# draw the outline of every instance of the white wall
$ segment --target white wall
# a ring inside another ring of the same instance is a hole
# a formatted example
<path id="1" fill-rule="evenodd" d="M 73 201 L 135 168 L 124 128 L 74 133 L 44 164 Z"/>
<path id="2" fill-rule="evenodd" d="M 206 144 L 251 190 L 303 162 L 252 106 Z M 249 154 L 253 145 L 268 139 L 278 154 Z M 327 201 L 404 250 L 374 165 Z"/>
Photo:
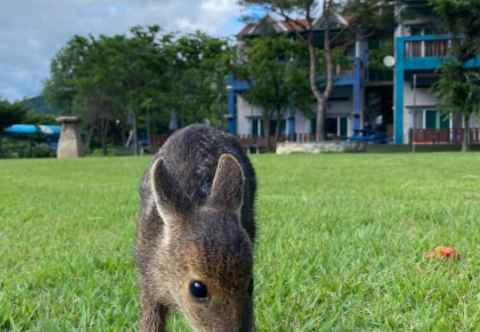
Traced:
<path id="1" fill-rule="evenodd" d="M 429 88 L 417 88 L 415 95 L 411 83 L 406 81 L 404 84 L 404 98 L 403 121 L 404 131 L 403 138 L 404 144 L 408 144 L 409 137 L 409 133 L 411 126 L 411 119 L 410 110 L 412 106 L 416 106 L 435 107 L 439 102 L 437 97 L 433 95 Z"/>
<path id="2" fill-rule="evenodd" d="M 251 122 L 250 117 L 255 116 L 261 116 L 262 110 L 258 107 L 250 104 L 239 94 L 237 94 L 237 135 L 251 135 Z"/>
<path id="3" fill-rule="evenodd" d="M 310 131 L 310 120 L 305 117 L 303 113 L 304 112 L 297 111 L 295 114 L 295 132 L 298 133 L 302 134 L 309 133 Z"/>
<path id="4" fill-rule="evenodd" d="M 409 144 L 409 131 L 412 125 L 411 108 L 413 106 L 421 107 L 422 106 L 429 108 L 436 108 L 439 103 L 439 101 L 437 97 L 433 95 L 429 88 L 417 88 L 415 102 L 413 90 L 409 82 L 405 82 L 404 87 L 404 111 L 403 115 L 404 125 L 404 144 Z M 480 128 L 480 120 L 477 116 L 472 116 L 470 120 L 470 124 L 471 128 Z M 462 125 L 463 128 L 463 122 Z"/>
<path id="5" fill-rule="evenodd" d="M 260 117 L 262 113 L 262 109 L 257 106 L 251 105 L 241 94 L 237 94 L 237 135 L 251 135 L 251 117 Z M 352 122 L 353 106 L 352 97 L 348 100 L 338 100 L 329 102 L 329 109 L 326 117 L 343 116 L 348 116 L 348 132 L 350 136 L 352 132 Z M 302 111 L 295 111 L 295 132 L 306 134 L 311 132 L 311 120 L 305 117 Z M 283 115 L 285 119 L 289 118 L 287 113 Z M 312 110 L 315 110 L 315 106 L 312 106 Z"/>

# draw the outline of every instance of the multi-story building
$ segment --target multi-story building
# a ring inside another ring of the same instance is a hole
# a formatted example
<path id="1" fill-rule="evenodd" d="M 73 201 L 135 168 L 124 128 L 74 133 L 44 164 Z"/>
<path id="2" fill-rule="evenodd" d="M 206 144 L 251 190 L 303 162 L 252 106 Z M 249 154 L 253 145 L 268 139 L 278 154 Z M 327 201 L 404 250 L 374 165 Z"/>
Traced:
<path id="1" fill-rule="evenodd" d="M 429 10 L 425 0 L 397 0 L 397 20 L 394 31 L 391 36 L 375 36 L 365 40 L 356 40 L 351 48 L 346 51 L 352 62 L 351 69 L 347 71 L 337 70 L 333 93 L 329 101 L 326 124 L 327 137 L 345 138 L 352 135 L 355 129 L 360 129 L 367 125 L 386 132 L 392 143 L 401 144 L 408 144 L 413 134 L 412 129 L 433 129 L 462 128 L 462 117 L 458 115 L 449 118 L 441 115 L 438 108 L 438 101 L 431 88 L 437 77 L 437 72 L 451 45 L 450 36 L 441 26 Z M 261 109 L 248 103 L 242 95 L 248 88 L 247 83 L 237 80 L 232 76 L 229 83 L 228 115 L 229 119 L 229 131 L 236 134 L 258 136 L 262 134 Z M 284 134 L 313 134 L 315 118 L 309 118 L 293 107 L 279 119 Z M 270 24 L 277 33 L 293 34 L 301 30 L 302 25 L 291 22 L 276 21 L 268 17 L 259 23 L 246 25 L 238 35 L 239 43 L 245 38 L 254 38 L 262 35 L 262 25 Z M 372 55 L 389 48 L 395 59 L 394 69 L 383 66 L 373 66 Z M 407 8 L 414 8 L 415 15 L 399 15 Z M 480 57 L 467 65 L 480 69 Z M 337 25 L 349 25 L 348 20 L 338 16 Z M 321 18 L 314 23 L 319 34 L 322 30 Z M 471 127 L 479 127 L 480 121 L 472 117 Z"/>
<path id="2" fill-rule="evenodd" d="M 362 125 L 364 89 L 363 80 L 365 61 L 365 46 L 362 41 L 358 41 L 346 51 L 347 55 L 352 61 L 352 65 L 346 70 L 337 66 L 335 73 L 335 88 L 329 101 L 329 110 L 327 114 L 326 125 L 327 135 L 331 137 L 346 137 L 351 135 L 355 129 L 359 129 Z M 262 108 L 249 104 L 242 95 L 248 88 L 246 82 L 236 80 L 232 75 L 229 84 L 229 98 L 228 103 L 229 131 L 239 135 L 246 135 L 259 136 L 263 134 L 263 125 L 261 117 Z M 255 38 L 261 36 L 266 24 L 277 33 L 283 33 L 293 35 L 303 32 L 302 25 L 297 22 L 277 21 L 267 16 L 258 23 L 254 24 L 247 24 L 238 35 L 240 47 L 244 38 Z M 273 121 L 280 121 L 282 133 L 286 135 L 299 134 L 313 134 L 315 130 L 315 118 L 309 118 L 293 106 L 279 118 Z M 343 18 L 338 15 L 336 24 L 340 26 L 349 23 Z M 322 34 L 321 20 L 314 23 L 317 27 L 318 34 Z"/>
<path id="3" fill-rule="evenodd" d="M 394 115 L 395 124 L 394 137 L 394 142 L 398 144 L 409 143 L 411 137 L 410 133 L 412 129 L 438 129 L 463 128 L 462 116 L 458 114 L 450 117 L 442 116 L 438 108 L 438 100 L 432 91 L 432 85 L 438 77 L 437 71 L 440 67 L 451 46 L 451 37 L 432 14 L 425 0 L 400 0 L 397 6 L 397 25 L 394 38 L 395 42 L 395 50 Z M 468 63 L 469 67 L 480 68 L 480 57 Z M 471 127 L 476 127 L 480 124 L 476 118 L 472 116 Z M 402 15 L 402 12 L 409 10 L 414 11 L 414 15 Z"/>

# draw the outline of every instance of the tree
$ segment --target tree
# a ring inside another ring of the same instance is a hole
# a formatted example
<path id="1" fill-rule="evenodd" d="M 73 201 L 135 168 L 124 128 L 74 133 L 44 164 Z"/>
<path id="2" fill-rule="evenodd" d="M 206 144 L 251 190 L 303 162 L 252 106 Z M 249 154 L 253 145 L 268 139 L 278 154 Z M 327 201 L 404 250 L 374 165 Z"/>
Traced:
<path id="1" fill-rule="evenodd" d="M 183 125 L 208 119 L 216 125 L 221 125 L 224 119 L 226 100 L 226 85 L 225 78 L 228 74 L 230 69 L 231 49 L 227 40 L 212 37 L 200 32 L 195 33 L 173 36 L 163 42 L 164 54 L 169 63 L 167 74 L 169 84 L 162 96 L 162 104 L 170 110 L 178 113 L 179 120 Z"/>
<path id="2" fill-rule="evenodd" d="M 236 75 L 248 82 L 249 88 L 245 95 L 247 101 L 262 108 L 262 118 L 264 125 L 268 148 L 272 149 L 270 136 L 271 128 L 270 121 L 276 119 L 275 137 L 278 138 L 280 131 L 280 121 L 281 117 L 293 103 L 296 107 L 308 112 L 312 97 L 308 93 L 309 88 L 304 78 L 308 70 L 301 62 L 301 46 L 295 41 L 282 36 L 269 35 L 249 41 L 242 55 L 242 59 L 237 59 L 234 71 Z"/>
<path id="3" fill-rule="evenodd" d="M 434 91 L 439 98 L 442 112 L 446 114 L 458 113 L 463 115 L 464 129 L 464 138 L 462 144 L 462 151 L 468 151 L 470 147 L 470 119 L 473 114 L 480 114 L 480 71 L 468 67 L 468 63 L 480 55 L 480 18 L 480 3 L 476 0 L 431 0 L 430 3 L 435 13 L 452 34 L 452 46 L 449 54 L 439 71 L 440 77 L 438 81 L 434 86 Z"/>
<path id="4" fill-rule="evenodd" d="M 74 100 L 77 92 L 77 79 L 80 73 L 81 66 L 86 59 L 90 45 L 88 39 L 80 36 L 74 36 L 55 56 L 52 60 L 50 66 L 50 78 L 44 82 L 43 94 L 48 104 L 60 110 L 62 110 L 63 114 L 70 115 L 73 111 Z"/>
<path id="5" fill-rule="evenodd" d="M 207 117 L 211 117 L 221 121 L 220 113 L 226 113 L 220 108 L 222 95 L 226 96 L 224 79 L 228 62 L 223 58 L 228 49 L 226 41 L 199 33 L 186 35 L 162 34 L 158 26 L 143 27 L 132 27 L 128 35 L 75 37 L 59 52 L 52 62 L 50 79 L 46 82 L 44 92 L 50 103 L 66 112 L 80 115 L 87 130 L 87 147 L 92 137 L 96 137 L 100 141 L 105 154 L 108 141 L 112 136 L 112 128 L 121 132 L 123 144 L 127 141 L 125 133 L 129 130 L 134 152 L 138 151 L 137 128 L 142 125 L 150 131 L 152 119 L 165 122 L 171 111 L 179 111 L 184 124 L 197 122 Z"/>
<path id="6" fill-rule="evenodd" d="M 13 103 L 6 100 L 0 99 L 0 133 L 6 128 L 14 124 L 21 123 L 25 117 L 27 112 L 27 108 L 25 106 L 23 102 L 18 101 Z"/>
<path id="7" fill-rule="evenodd" d="M 147 28 L 135 27 L 131 29 L 130 36 L 120 35 L 113 36 L 85 37 L 75 36 L 57 55 L 52 62 L 50 79 L 46 82 L 44 92 L 49 102 L 67 112 L 79 114 L 86 124 L 88 132 L 87 139 L 87 147 L 93 134 L 97 135 L 106 154 L 107 138 L 113 123 L 127 123 L 127 119 L 132 119 L 133 137 L 136 138 L 136 125 L 138 117 L 144 114 L 145 108 L 153 106 L 151 101 L 158 91 L 162 89 L 164 61 L 157 43 L 157 35 L 160 30 L 156 25 Z M 136 139 L 133 148 L 137 151 Z"/>
<path id="8" fill-rule="evenodd" d="M 382 30 L 386 26 L 393 25 L 393 2 L 380 0 L 354 0 L 342 1 L 326 0 L 320 5 L 321 1 L 313 0 L 237 0 L 241 4 L 247 6 L 262 6 L 267 12 L 277 14 L 287 21 L 294 22 L 302 27 L 302 31 L 296 31 L 297 37 L 306 43 L 308 49 L 309 65 L 309 78 L 310 88 L 316 102 L 316 141 L 323 141 L 325 137 L 325 122 L 329 99 L 332 93 L 334 85 L 334 70 L 333 51 L 334 47 L 343 41 L 343 48 L 352 45 L 353 41 L 369 34 L 376 30 Z M 318 52 L 315 41 L 318 33 L 318 28 L 314 26 L 316 15 L 321 7 L 321 19 L 319 23 L 322 34 L 322 66 L 325 79 L 322 87 L 318 84 L 319 66 Z M 344 12 L 351 16 L 349 24 L 345 27 L 339 27 L 337 14 Z"/>

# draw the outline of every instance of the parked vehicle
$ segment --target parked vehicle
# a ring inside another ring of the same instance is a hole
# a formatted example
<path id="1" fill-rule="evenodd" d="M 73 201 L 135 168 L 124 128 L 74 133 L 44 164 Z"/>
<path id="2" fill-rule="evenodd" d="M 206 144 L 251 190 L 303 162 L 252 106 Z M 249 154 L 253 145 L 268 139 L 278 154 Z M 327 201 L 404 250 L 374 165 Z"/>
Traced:
<path id="1" fill-rule="evenodd" d="M 386 133 L 373 130 L 374 129 L 357 129 L 359 130 L 354 130 L 354 132 L 353 136 L 349 137 L 346 141 L 353 142 L 365 142 L 373 144 L 387 144 L 388 142 L 388 138 L 386 134 Z"/>

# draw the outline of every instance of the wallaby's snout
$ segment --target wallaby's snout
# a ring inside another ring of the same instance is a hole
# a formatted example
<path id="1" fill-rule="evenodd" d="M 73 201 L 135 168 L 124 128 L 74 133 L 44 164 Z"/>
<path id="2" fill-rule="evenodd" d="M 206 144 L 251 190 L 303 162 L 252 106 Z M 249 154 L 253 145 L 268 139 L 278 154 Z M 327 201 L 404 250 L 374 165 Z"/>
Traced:
<path id="1" fill-rule="evenodd" d="M 253 277 L 253 250 L 251 241 L 241 225 L 237 214 L 215 209 L 208 205 L 194 213 L 189 227 L 183 231 L 182 236 L 189 241 L 176 238 L 177 243 L 183 242 L 182 248 L 178 248 L 178 255 L 175 259 L 179 263 L 176 268 L 180 270 L 171 287 L 174 291 L 178 307 L 192 327 L 198 331 L 250 331 L 246 322 L 251 321 Z"/>
<path id="2" fill-rule="evenodd" d="M 255 230 L 253 206 L 256 186 L 254 171 L 235 138 L 224 133 L 204 126 L 192 126 L 177 133 L 162 147 L 145 176 L 141 191 L 142 207 L 138 225 L 137 248 L 137 262 L 140 272 L 142 314 L 140 325 L 142 331 L 164 331 L 167 311 L 172 308 L 182 312 L 193 329 L 200 332 L 254 331 L 253 306 L 253 253 Z"/>
<path id="3" fill-rule="evenodd" d="M 182 306 L 182 311 L 192 327 L 195 331 L 204 332 L 236 332 L 244 332 L 251 331 L 252 324 L 250 311 L 251 309 L 250 305 L 253 300 L 249 297 L 239 296 L 222 292 L 212 295 L 210 299 L 203 303 L 199 303 L 194 300 L 190 300 Z"/>

